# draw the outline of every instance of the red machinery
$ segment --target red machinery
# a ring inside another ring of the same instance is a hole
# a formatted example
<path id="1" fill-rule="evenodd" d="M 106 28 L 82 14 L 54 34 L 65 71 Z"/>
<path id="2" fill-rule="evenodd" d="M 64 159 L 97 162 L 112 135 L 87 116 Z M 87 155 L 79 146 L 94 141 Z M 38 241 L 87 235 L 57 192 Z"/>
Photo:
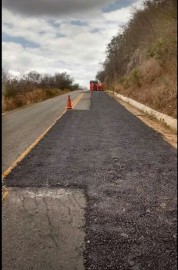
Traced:
<path id="1" fill-rule="evenodd" d="M 103 91 L 104 89 L 104 84 L 103 83 L 99 83 L 99 82 L 95 80 L 91 80 L 90 83 L 90 91 Z"/>
<path id="2" fill-rule="evenodd" d="M 104 84 L 102 83 L 98 83 L 97 87 L 97 91 L 104 91 Z"/>

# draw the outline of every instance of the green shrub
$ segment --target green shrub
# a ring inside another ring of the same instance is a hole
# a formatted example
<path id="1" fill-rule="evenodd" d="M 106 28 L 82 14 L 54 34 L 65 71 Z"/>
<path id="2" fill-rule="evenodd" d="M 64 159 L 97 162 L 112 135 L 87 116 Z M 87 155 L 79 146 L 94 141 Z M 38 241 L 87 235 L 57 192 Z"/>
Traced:
<path id="1" fill-rule="evenodd" d="M 132 85 L 139 87 L 141 86 L 141 80 L 142 76 L 141 75 L 140 70 L 136 69 L 134 69 L 131 74 L 130 79 L 130 83 L 131 81 Z"/>
<path id="2" fill-rule="evenodd" d="M 123 76 L 124 77 L 120 77 L 118 81 L 123 87 L 127 89 L 130 85 L 129 83 L 129 79 L 128 78 Z"/>
<path id="3" fill-rule="evenodd" d="M 118 81 L 119 83 L 123 85 L 126 80 L 126 77 L 120 77 Z"/>
<path id="4" fill-rule="evenodd" d="M 170 41 L 160 38 L 162 39 L 158 39 L 147 51 L 147 56 L 150 57 L 154 58 L 158 61 L 160 65 L 163 65 L 168 55 L 170 55 L 172 50 L 172 46 L 176 43 L 172 40 Z"/>
<path id="5" fill-rule="evenodd" d="M 3 89 L 3 93 L 4 97 L 15 97 L 17 93 L 16 92 L 14 86 L 10 84 L 5 84 L 7 85 L 4 85 Z"/>

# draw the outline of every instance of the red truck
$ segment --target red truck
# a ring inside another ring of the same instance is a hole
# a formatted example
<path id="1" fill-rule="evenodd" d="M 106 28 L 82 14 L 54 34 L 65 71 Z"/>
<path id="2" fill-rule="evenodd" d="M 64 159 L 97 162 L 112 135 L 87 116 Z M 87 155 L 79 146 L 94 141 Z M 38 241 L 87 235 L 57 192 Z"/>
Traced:
<path id="1" fill-rule="evenodd" d="M 90 91 L 103 91 L 104 89 L 104 84 L 102 83 L 100 83 L 96 80 L 91 80 L 90 83 Z"/>

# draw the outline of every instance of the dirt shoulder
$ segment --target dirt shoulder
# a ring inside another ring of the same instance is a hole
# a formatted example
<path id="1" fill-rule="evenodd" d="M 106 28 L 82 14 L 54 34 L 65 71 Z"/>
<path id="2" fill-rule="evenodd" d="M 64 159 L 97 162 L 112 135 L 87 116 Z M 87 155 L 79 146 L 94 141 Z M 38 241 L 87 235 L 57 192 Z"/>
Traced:
<path id="1" fill-rule="evenodd" d="M 152 119 L 152 117 L 148 115 L 134 107 L 127 103 L 121 100 L 117 97 L 110 93 L 107 94 L 109 95 L 122 105 L 129 111 L 137 117 L 147 125 L 153 129 L 157 132 L 161 134 L 162 138 L 170 144 L 175 148 L 177 149 L 177 136 L 176 131 L 174 131 L 167 127 L 162 124 L 162 123 L 155 119 Z"/>

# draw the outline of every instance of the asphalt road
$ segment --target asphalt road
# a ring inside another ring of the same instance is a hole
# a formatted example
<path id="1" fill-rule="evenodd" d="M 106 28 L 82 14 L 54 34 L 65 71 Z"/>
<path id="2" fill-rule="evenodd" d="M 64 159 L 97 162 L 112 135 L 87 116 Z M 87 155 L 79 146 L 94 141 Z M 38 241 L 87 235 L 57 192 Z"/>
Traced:
<path id="1" fill-rule="evenodd" d="M 160 135 L 147 126 L 104 92 L 93 92 L 91 99 L 91 110 L 76 110 L 68 111 L 55 125 L 40 142 L 5 179 L 6 185 L 12 189 L 3 204 L 3 250 L 6 263 L 13 255 L 13 247 L 9 248 L 7 243 L 16 243 L 16 259 L 23 254 L 24 261 L 27 251 L 25 236 L 21 235 L 21 239 L 15 238 L 18 220 L 20 213 L 16 216 L 16 223 L 11 218 L 8 206 L 14 189 L 41 188 L 53 189 L 64 188 L 70 190 L 81 190 L 85 196 L 86 202 L 85 215 L 85 240 L 84 261 L 85 269 L 96 270 L 110 269 L 115 270 L 173 270 L 177 269 L 176 258 L 176 223 L 177 219 L 176 212 L 177 199 L 176 184 L 177 169 L 176 164 L 177 159 L 176 150 L 162 139 Z M 5 264 L 3 269 L 21 269 L 13 267 L 15 262 L 11 260 L 9 268 Z M 51 233 L 58 236 L 59 232 L 53 225 Z M 68 269 L 62 266 L 58 268 L 47 267 L 42 269 Z M 6 227 L 11 228 L 13 223 L 13 230 L 6 234 Z M 40 219 L 40 214 L 32 215 L 36 220 Z M 28 260 L 25 269 L 32 269 L 28 267 Z M 33 269 L 41 269 L 36 267 L 34 262 Z M 60 238 L 58 237 L 58 242 L 60 246 Z"/>
<path id="2" fill-rule="evenodd" d="M 52 98 L 42 102 L 34 104 L 28 107 L 3 114 L 2 121 L 2 171 L 5 171 L 18 157 L 21 153 L 27 149 L 58 116 L 63 112 L 66 106 L 67 102 L 67 95 L 70 95 L 72 101 L 77 98 L 82 91 L 78 90 L 53 98 Z"/>
<path id="3" fill-rule="evenodd" d="M 84 223 L 84 208 L 86 203 L 84 194 L 81 189 L 76 190 L 55 188 L 13 188 L 8 198 L 5 202 L 3 209 L 3 242 L 4 246 L 3 251 L 3 265 L 2 269 L 6 270 L 47 269 L 51 270 L 55 269 L 78 270 L 84 270 L 84 260 L 82 254 L 84 250 L 84 240 L 85 234 L 83 229 Z"/>

